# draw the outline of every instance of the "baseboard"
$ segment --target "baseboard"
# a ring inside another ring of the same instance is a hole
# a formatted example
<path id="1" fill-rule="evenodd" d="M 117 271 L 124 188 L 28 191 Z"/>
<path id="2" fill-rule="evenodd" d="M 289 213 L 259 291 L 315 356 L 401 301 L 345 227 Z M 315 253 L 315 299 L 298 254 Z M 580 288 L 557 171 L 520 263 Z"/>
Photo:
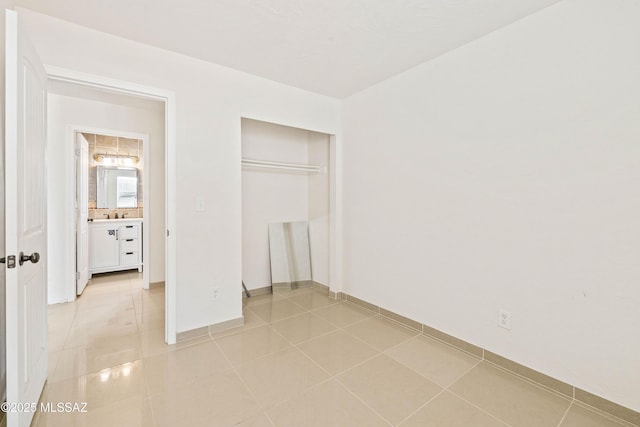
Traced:
<path id="1" fill-rule="evenodd" d="M 190 330 L 177 333 L 177 343 L 181 343 L 187 341 L 199 338 L 211 334 L 238 327 L 244 325 L 244 316 L 241 317 L 197 328 Z"/>
<path id="2" fill-rule="evenodd" d="M 209 325 L 177 333 L 176 336 L 176 343 L 180 343 L 205 336 L 209 334 Z"/>
<path id="3" fill-rule="evenodd" d="M 279 290 L 290 289 L 294 289 L 307 287 L 311 287 L 317 290 L 329 292 L 329 286 L 323 284 L 318 282 L 312 281 L 302 281 L 298 282 L 293 282 L 291 283 L 287 282 L 275 283 L 272 285 L 267 286 L 253 289 L 247 289 L 252 296 L 257 296 L 272 293 L 273 289 Z M 243 299 L 247 298 L 246 294 L 243 289 L 241 290 Z"/>
<path id="4" fill-rule="evenodd" d="M 280 282 L 272 283 L 272 288 L 275 289 L 293 289 L 311 286 L 315 283 L 317 283 L 310 280 L 303 280 L 305 281 L 284 282 Z"/>
<path id="5" fill-rule="evenodd" d="M 212 334 L 244 325 L 244 316 L 241 317 L 222 322 L 210 325 L 209 328 L 209 334 Z"/>
<path id="6" fill-rule="evenodd" d="M 406 326 L 419 331 L 426 335 L 481 358 L 488 362 L 558 394 L 562 395 L 579 403 L 596 409 L 624 421 L 640 426 L 640 412 L 638 412 L 583 390 L 577 387 L 525 366 L 502 356 L 458 338 L 445 333 L 434 328 L 350 295 L 342 292 L 330 292 L 330 296 L 336 299 L 344 300 L 379 314 Z"/>
<path id="7" fill-rule="evenodd" d="M 256 296 L 273 293 L 272 292 L 272 287 L 270 286 L 264 286 L 266 287 L 262 287 L 253 289 L 248 289 L 248 293 L 249 292 L 251 296 Z M 246 299 L 247 297 L 245 292 L 242 288 L 241 292 L 243 299 Z"/>
<path id="8" fill-rule="evenodd" d="M 163 287 L 165 287 L 165 281 L 158 281 L 160 282 L 155 282 L 149 283 L 149 289 L 153 289 Z"/>

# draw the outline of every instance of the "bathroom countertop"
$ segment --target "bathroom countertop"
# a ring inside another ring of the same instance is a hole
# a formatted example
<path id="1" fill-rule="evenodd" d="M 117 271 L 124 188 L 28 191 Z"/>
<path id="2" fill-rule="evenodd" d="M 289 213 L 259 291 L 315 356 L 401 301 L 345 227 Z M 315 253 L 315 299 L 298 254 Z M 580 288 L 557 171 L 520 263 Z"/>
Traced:
<path id="1" fill-rule="evenodd" d="M 120 223 L 125 222 L 140 222 L 144 219 L 142 218 L 131 218 L 128 217 L 124 218 L 113 219 L 115 218 L 108 219 L 104 218 L 105 219 L 93 219 L 93 221 L 88 222 L 101 223 L 116 222 Z"/>

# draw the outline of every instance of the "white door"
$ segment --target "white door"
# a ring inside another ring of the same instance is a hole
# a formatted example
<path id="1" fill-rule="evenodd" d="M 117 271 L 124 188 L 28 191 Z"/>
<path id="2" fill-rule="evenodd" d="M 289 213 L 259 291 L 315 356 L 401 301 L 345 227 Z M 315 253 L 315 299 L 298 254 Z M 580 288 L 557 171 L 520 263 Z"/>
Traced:
<path id="1" fill-rule="evenodd" d="M 46 280 L 47 273 L 45 155 L 46 125 L 46 74 L 34 50 L 26 38 L 16 12 L 6 10 L 6 102 L 5 115 L 6 229 L 6 299 L 7 403 L 29 403 L 38 402 L 47 374 L 47 333 Z M 7 426 L 12 427 L 30 426 L 33 412 L 7 412 Z"/>
<path id="2" fill-rule="evenodd" d="M 89 244 L 88 221 L 88 143 L 81 133 L 77 133 L 76 137 L 76 236 L 77 240 L 76 245 L 76 261 L 77 295 L 81 295 L 89 279 Z"/>

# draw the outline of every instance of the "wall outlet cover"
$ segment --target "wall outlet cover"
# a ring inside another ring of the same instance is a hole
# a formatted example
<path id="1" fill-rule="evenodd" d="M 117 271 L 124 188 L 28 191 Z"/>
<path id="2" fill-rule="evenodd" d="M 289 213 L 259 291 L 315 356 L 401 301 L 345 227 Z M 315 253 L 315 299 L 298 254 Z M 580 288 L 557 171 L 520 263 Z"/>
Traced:
<path id="1" fill-rule="evenodd" d="M 498 315 L 498 326 L 509 330 L 511 329 L 511 313 L 508 311 L 504 309 L 500 309 Z"/>

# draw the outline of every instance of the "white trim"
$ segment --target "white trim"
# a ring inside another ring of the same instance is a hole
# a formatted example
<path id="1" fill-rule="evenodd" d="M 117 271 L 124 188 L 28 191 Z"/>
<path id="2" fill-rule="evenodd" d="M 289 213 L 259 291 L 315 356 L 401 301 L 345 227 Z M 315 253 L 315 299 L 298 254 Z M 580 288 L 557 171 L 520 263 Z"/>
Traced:
<path id="1" fill-rule="evenodd" d="M 176 249 L 175 245 L 176 211 L 176 101 L 174 92 L 101 76 L 94 75 L 49 65 L 45 66 L 49 79 L 91 87 L 127 95 L 138 96 L 142 98 L 163 101 L 165 105 L 165 170 L 166 190 L 165 194 L 166 228 L 169 234 L 166 238 L 165 245 L 166 250 L 165 277 L 166 288 L 165 305 L 166 314 L 165 327 L 165 341 L 169 344 L 176 344 L 177 313 L 176 282 Z"/>
<path id="2" fill-rule="evenodd" d="M 131 96 L 131 95 L 146 99 L 161 101 L 165 101 L 174 96 L 173 92 L 165 90 L 134 83 L 86 73 L 45 64 L 44 66 L 49 79 L 69 83 L 85 86 Z"/>
<path id="3" fill-rule="evenodd" d="M 165 102 L 165 186 L 165 216 L 167 235 L 165 242 L 165 308 L 166 312 L 165 331 L 165 339 L 168 344 L 175 344 L 177 340 L 177 287 L 176 264 L 177 257 L 176 240 L 176 193 L 177 189 L 176 182 L 177 177 L 176 168 L 176 105 L 175 94 L 171 92 L 167 96 Z"/>
<path id="4" fill-rule="evenodd" d="M 330 292 L 338 293 L 343 290 L 342 283 L 342 206 L 341 202 L 342 198 L 341 193 L 341 149 L 340 138 L 336 135 L 330 135 L 329 142 L 329 174 L 329 201 L 330 205 L 329 222 L 330 237 L 329 256 L 329 278 Z"/>

